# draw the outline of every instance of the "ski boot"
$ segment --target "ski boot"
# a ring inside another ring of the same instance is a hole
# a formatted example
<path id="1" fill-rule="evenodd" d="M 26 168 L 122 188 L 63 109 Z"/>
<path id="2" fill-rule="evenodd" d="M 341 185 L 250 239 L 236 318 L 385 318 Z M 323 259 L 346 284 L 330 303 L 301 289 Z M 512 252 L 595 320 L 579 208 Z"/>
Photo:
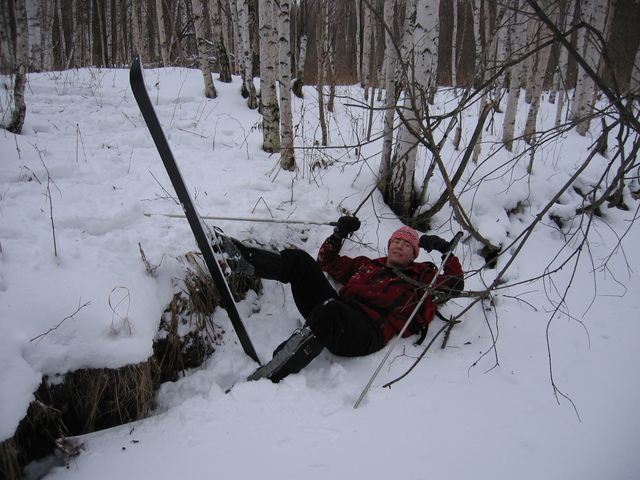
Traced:
<path id="1" fill-rule="evenodd" d="M 225 275 L 229 276 L 232 272 L 243 273 L 250 276 L 255 274 L 255 268 L 245 259 L 234 242 L 240 242 L 225 235 L 221 229 L 217 227 L 213 227 L 213 231 L 210 231 L 211 245 L 215 255 L 223 268 Z"/>
<path id="2" fill-rule="evenodd" d="M 318 340 L 308 326 L 304 326 L 293 333 L 291 337 L 280 345 L 274 352 L 272 360 L 259 368 L 247 378 L 248 382 L 264 378 L 269 378 L 273 383 L 277 383 L 289 374 L 297 373 L 310 363 L 312 360 L 320 354 L 324 347 Z"/>

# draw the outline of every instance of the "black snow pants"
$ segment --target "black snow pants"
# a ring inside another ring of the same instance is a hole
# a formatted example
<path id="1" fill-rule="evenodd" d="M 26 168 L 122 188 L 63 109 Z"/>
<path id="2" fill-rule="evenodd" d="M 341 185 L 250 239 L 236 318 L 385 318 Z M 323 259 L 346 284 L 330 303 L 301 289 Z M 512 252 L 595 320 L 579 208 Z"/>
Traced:
<path id="1" fill-rule="evenodd" d="M 290 285 L 293 297 L 298 310 L 305 320 L 305 324 L 321 344 L 335 355 L 348 357 L 363 356 L 377 351 L 383 348 L 385 344 L 382 328 L 367 317 L 364 311 L 359 308 L 357 302 L 340 297 L 326 277 L 316 260 L 305 251 L 294 249 L 284 249 L 280 253 L 237 244 L 245 259 L 255 267 L 255 275 L 262 278 L 276 280 Z"/>

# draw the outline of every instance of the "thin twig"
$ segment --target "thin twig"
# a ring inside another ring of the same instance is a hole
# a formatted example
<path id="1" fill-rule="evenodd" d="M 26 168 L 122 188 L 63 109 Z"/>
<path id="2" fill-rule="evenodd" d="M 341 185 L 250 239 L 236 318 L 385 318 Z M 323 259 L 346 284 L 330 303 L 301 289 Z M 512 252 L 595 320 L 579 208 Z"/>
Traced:
<path id="1" fill-rule="evenodd" d="M 30 340 L 32 342 L 43 337 L 47 335 L 51 332 L 59 328 L 66 320 L 74 318 L 76 314 L 78 314 L 84 307 L 88 306 L 92 303 L 90 302 L 86 302 L 78 307 L 76 311 L 70 315 L 61 320 L 58 324 L 53 327 L 52 327 L 46 332 L 35 337 Z"/>

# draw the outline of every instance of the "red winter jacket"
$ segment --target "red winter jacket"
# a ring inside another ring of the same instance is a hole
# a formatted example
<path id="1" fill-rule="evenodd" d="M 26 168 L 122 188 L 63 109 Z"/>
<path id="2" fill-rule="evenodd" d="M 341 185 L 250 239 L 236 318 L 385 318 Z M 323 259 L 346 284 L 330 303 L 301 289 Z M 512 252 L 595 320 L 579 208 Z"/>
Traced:
<path id="1" fill-rule="evenodd" d="M 373 259 L 363 256 L 353 258 L 338 255 L 342 245 L 327 239 L 320 248 L 317 260 L 323 271 L 327 272 L 343 285 L 339 292 L 343 298 L 355 300 L 374 322 L 381 323 L 386 342 L 398 334 L 425 292 L 397 275 L 392 268 L 386 266 L 386 257 Z M 452 289 L 453 296 L 462 289 L 462 280 L 463 270 L 457 257 L 451 255 L 443 267 L 443 271 L 436 281 L 436 289 Z M 436 306 L 430 294 L 405 332 L 404 337 L 408 337 L 433 320 L 436 312 Z M 419 263 L 413 262 L 401 272 L 411 279 L 428 285 L 439 268 L 431 262 Z"/>

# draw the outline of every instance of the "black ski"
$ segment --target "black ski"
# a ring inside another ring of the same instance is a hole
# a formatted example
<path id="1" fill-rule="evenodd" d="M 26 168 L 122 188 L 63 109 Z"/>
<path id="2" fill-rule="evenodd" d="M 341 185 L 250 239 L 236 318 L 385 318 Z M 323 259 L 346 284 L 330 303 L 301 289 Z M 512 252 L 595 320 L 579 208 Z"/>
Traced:
<path id="1" fill-rule="evenodd" d="M 245 353 L 258 363 L 260 362 L 238 312 L 230 290 L 220 265 L 216 260 L 214 253 L 202 222 L 184 182 L 147 92 L 144 82 L 143 73 L 140 57 L 136 55 L 130 69 L 130 84 L 135 98 L 181 204 L 185 214 L 215 285 L 221 295 L 222 303 L 228 314 Z"/>

